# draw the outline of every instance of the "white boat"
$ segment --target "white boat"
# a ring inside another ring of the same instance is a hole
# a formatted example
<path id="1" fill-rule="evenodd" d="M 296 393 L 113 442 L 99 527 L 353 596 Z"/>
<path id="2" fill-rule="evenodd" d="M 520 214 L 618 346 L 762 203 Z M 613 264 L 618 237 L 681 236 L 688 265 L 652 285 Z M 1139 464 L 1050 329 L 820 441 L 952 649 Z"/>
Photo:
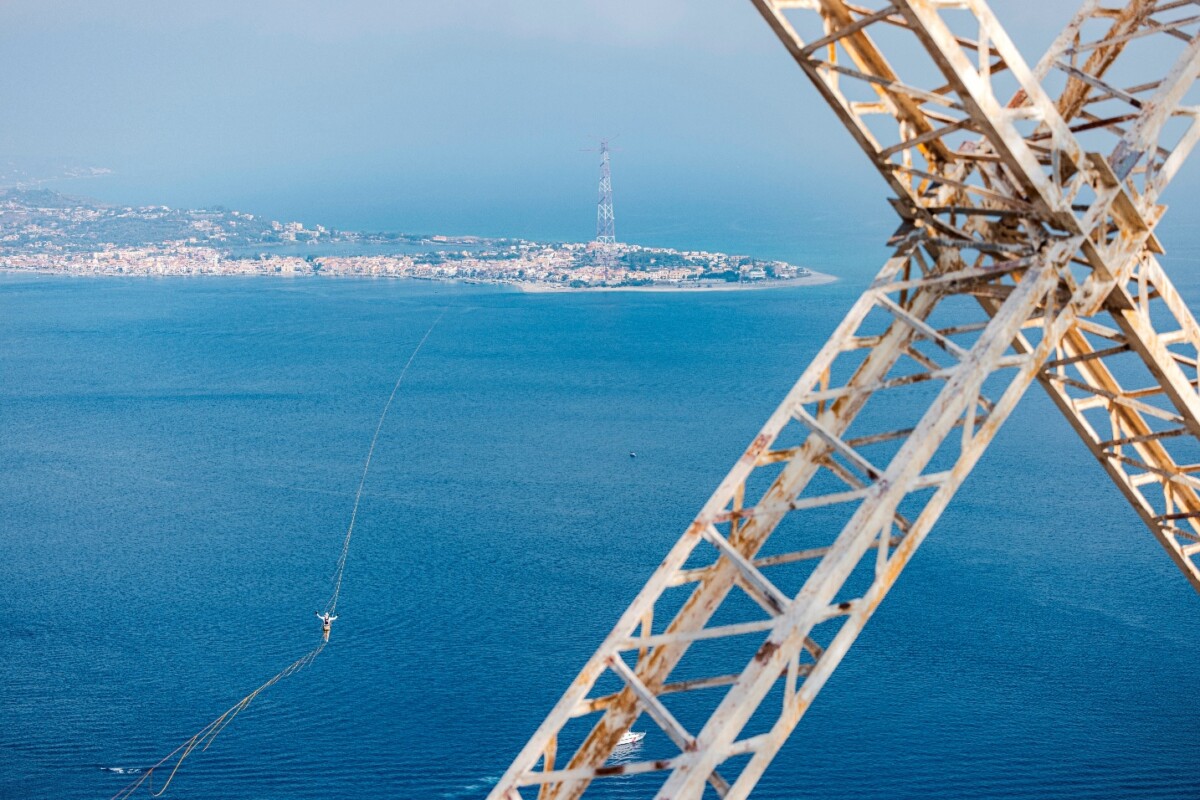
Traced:
<path id="1" fill-rule="evenodd" d="M 629 731 L 624 733 L 618 742 L 616 746 L 629 745 L 634 744 L 641 741 L 646 736 L 646 732 L 639 732 Z"/>

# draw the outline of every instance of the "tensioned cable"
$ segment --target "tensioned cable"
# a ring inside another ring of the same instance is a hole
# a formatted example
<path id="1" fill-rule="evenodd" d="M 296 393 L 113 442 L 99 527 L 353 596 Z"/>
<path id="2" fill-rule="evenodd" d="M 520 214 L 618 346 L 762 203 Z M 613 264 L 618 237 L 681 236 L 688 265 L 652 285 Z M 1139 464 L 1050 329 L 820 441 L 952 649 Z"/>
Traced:
<path id="1" fill-rule="evenodd" d="M 322 652 L 328 641 L 324 637 L 318 645 L 263 683 L 155 764 L 145 769 L 137 779 L 114 794 L 110 800 L 126 800 L 145 784 L 152 796 L 159 797 L 166 791 L 185 759 L 196 749 L 207 750 L 220 733 L 265 690 L 281 680 L 295 674 L 310 664 Z M 447 312 L 445 307 L 427 330 L 412 352 L 401 371 L 385 404 L 370 444 L 356 493 L 350 520 L 337 565 L 333 592 L 326 606 L 326 613 L 332 616 L 337 606 L 349 547 L 372 458 L 382 428 L 393 401 L 410 367 L 427 340 Z M 156 792 L 153 787 L 154 772 L 171 764 L 170 771 L 161 787 Z"/>
<path id="2" fill-rule="evenodd" d="M 326 641 L 321 641 L 317 646 L 300 658 L 290 664 L 227 710 L 158 762 L 142 771 L 139 777 L 112 796 L 112 800 L 126 800 L 145 784 L 152 797 L 159 797 L 166 791 L 184 761 L 197 747 L 205 751 L 239 713 L 247 708 L 258 695 L 277 682 L 299 671 L 312 662 L 325 647 Z M 170 771 L 161 787 L 156 792 L 153 787 L 153 778 L 155 771 L 173 762 Z"/>
<path id="3" fill-rule="evenodd" d="M 400 373 L 382 412 L 370 444 L 357 490 L 349 524 L 338 561 L 334 589 L 330 599 L 325 608 L 325 613 L 333 616 L 339 599 L 345 565 L 362 495 L 376 445 L 391 405 L 409 369 L 424 344 L 446 313 L 444 309 L 431 325 L 413 351 Z"/>

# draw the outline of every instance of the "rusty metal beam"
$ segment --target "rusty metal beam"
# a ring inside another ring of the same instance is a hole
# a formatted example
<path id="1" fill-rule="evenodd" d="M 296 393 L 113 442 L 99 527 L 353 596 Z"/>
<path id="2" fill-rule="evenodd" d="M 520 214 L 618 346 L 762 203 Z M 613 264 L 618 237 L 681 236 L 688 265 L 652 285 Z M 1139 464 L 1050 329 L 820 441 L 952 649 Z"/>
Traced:
<path id="1" fill-rule="evenodd" d="M 492 792 L 493 800 L 519 798 L 521 787 L 537 786 L 541 800 L 577 800 L 596 780 L 662 774 L 655 797 L 692 800 L 711 785 L 724 798 L 746 798 L 1028 387 L 1040 382 L 1180 569 L 1200 590 L 1200 470 L 1169 450 L 1200 438 L 1200 399 L 1192 371 L 1200 359 L 1200 328 L 1156 261 L 1159 197 L 1199 138 L 1197 113 L 1182 103 L 1200 68 L 1200 44 L 1184 4 L 1136 0 L 1115 11 L 1087 1 L 1036 68 L 1029 68 L 983 0 L 899 0 L 853 5 L 842 0 L 751 0 L 897 196 L 892 204 L 901 218 L 893 254 L 642 589 Z M 620 736 L 644 714 L 680 751 L 665 759 L 607 764 Z M 1122 80 L 1122 57 L 1129 43 L 1161 40 L 1178 51 L 1157 80 Z M 688 733 L 660 698 L 670 694 L 713 698 L 698 734 Z M 689 658 L 692 648 L 715 642 L 742 648 L 741 662 L 716 666 Z M 1053 69 L 1065 76 L 1063 93 L 1053 99 L 1042 84 Z M 1132 391 L 1118 381 L 1129 361 L 1144 373 Z M 1018 92 L 1006 103 L 998 99 L 995 79 L 999 71 Z M 1086 150 L 1077 136 L 1111 137 L 1105 153 Z M 1184 134 L 1165 139 L 1169 119 L 1189 120 Z M 1100 104 L 1122 99 L 1132 113 L 1104 114 Z M 761 717 L 768 732 L 743 737 L 746 724 Z M 740 771 L 716 772 L 736 756 L 750 756 Z M 880 26 L 887 26 L 890 60 L 875 41 Z M 593 696 L 605 675 L 624 688 Z M 691 587 L 686 601 L 670 600 L 672 587 Z M 568 722 L 585 719 L 591 730 L 566 731 Z M 1150 322 L 1165 315 L 1172 323 L 1164 334 Z M 555 766 L 559 748 L 571 754 L 564 767 Z M 763 703 L 780 686 L 782 705 Z"/>

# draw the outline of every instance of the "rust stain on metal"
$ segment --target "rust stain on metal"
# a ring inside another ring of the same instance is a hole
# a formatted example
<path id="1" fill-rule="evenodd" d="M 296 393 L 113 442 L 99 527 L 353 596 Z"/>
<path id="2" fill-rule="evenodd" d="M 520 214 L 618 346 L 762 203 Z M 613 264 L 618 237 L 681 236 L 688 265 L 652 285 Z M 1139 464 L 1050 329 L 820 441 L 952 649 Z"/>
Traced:
<path id="1" fill-rule="evenodd" d="M 1034 68 L 1025 63 L 984 0 L 752 0 L 753 4 L 892 189 L 901 225 L 894 252 L 659 568 L 613 632 L 488 797 L 508 800 L 570 718 L 603 712 L 546 799 L 578 800 L 596 778 L 668 770 L 658 798 L 697 800 L 711 783 L 723 797 L 728 790 L 716 769 L 732 755 L 752 754 L 732 793 L 744 798 L 827 681 L 1027 388 L 1038 379 L 1188 580 L 1200 591 L 1200 486 L 1185 457 L 1200 437 L 1200 398 L 1191 374 L 1200 358 L 1200 327 L 1153 256 L 1162 249 L 1152 232 L 1163 209 L 1157 200 L 1200 137 L 1199 117 L 1182 105 L 1200 70 L 1200 24 L 1182 4 L 1132 0 L 1113 10 L 1088 1 Z M 623 733 L 643 714 L 663 728 L 687 758 L 606 764 Z M 751 659 L 672 682 L 674 669 L 695 643 L 735 637 L 764 637 Z M 659 700 L 665 693 L 715 690 L 723 692 L 701 730 L 685 731 Z M 844 524 L 798 552 L 794 543 L 765 558 L 756 558 L 784 519 L 819 537 L 829 507 L 849 508 Z M 779 681 L 787 698 L 769 732 L 738 739 Z M 817 562 L 797 595 L 785 595 L 774 585 L 772 567 L 810 559 Z M 1123 354 L 1140 359 L 1149 389 L 1127 390 L 1111 364 Z M 728 548 L 707 562 L 694 560 L 709 525 L 729 524 Z M 935 314 L 946 298 L 970 299 L 971 318 L 938 329 Z M 588 698 L 608 664 L 638 688 Z M 663 633 L 632 637 L 633 623 L 649 611 L 668 621 Z M 1150 40 L 1161 64 L 1124 56 L 1126 42 Z M 918 420 L 891 399 L 901 390 L 925 397 Z M 752 620 L 726 602 L 736 586 L 756 602 Z M 694 585 L 683 604 L 658 605 L 669 588 Z M 870 586 L 857 598 L 846 589 L 852 575 L 871 576 Z M 1189 123 L 1180 138 L 1159 136 L 1169 118 Z M 1068 76 L 1057 98 L 1045 90 L 1054 69 Z M 1075 136 L 1086 130 L 1089 146 L 1109 135 L 1109 149 L 1086 151 Z M 834 635 L 822 650 L 812 629 L 821 626 Z M 764 482 L 768 487 L 758 498 L 742 496 Z M 640 650 L 632 669 L 620 660 Z M 880 546 L 888 529 L 903 533 Z M 801 444 L 769 451 L 775 441 Z"/>
<path id="2" fill-rule="evenodd" d="M 779 645 L 772 640 L 768 639 L 759 649 L 754 656 L 754 661 L 765 663 L 773 657 L 775 652 L 779 649 Z"/>
<path id="3" fill-rule="evenodd" d="M 602 766 L 595 769 L 595 775 L 598 777 L 626 775 L 629 772 L 630 764 L 618 764 Z M 662 759 L 647 762 L 650 770 L 665 770 L 670 768 L 671 764 L 670 760 Z"/>
<path id="4" fill-rule="evenodd" d="M 742 463 L 754 464 L 762 453 L 769 447 L 772 438 L 765 432 L 759 434 L 752 442 L 745 452 L 741 459 Z"/>

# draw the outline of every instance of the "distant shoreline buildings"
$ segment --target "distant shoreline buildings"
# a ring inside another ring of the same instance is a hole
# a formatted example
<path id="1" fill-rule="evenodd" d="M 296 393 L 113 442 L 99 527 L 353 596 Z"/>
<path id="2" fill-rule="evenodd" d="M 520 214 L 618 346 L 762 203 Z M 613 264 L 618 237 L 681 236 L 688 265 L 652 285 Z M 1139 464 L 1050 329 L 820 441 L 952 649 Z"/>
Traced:
<path id="1" fill-rule="evenodd" d="M 12 191 L 0 196 L 0 270 L 81 275 L 195 275 L 372 276 L 535 285 L 558 288 L 676 287 L 729 284 L 749 285 L 801 281 L 819 276 L 806 268 L 779 261 L 705 251 L 684 251 L 608 242 L 546 244 L 523 240 L 433 236 L 425 237 L 344 232 L 292 222 L 282 223 L 224 209 L 187 211 L 161 207 L 114 207 L 66 197 L 47 190 Z"/>

